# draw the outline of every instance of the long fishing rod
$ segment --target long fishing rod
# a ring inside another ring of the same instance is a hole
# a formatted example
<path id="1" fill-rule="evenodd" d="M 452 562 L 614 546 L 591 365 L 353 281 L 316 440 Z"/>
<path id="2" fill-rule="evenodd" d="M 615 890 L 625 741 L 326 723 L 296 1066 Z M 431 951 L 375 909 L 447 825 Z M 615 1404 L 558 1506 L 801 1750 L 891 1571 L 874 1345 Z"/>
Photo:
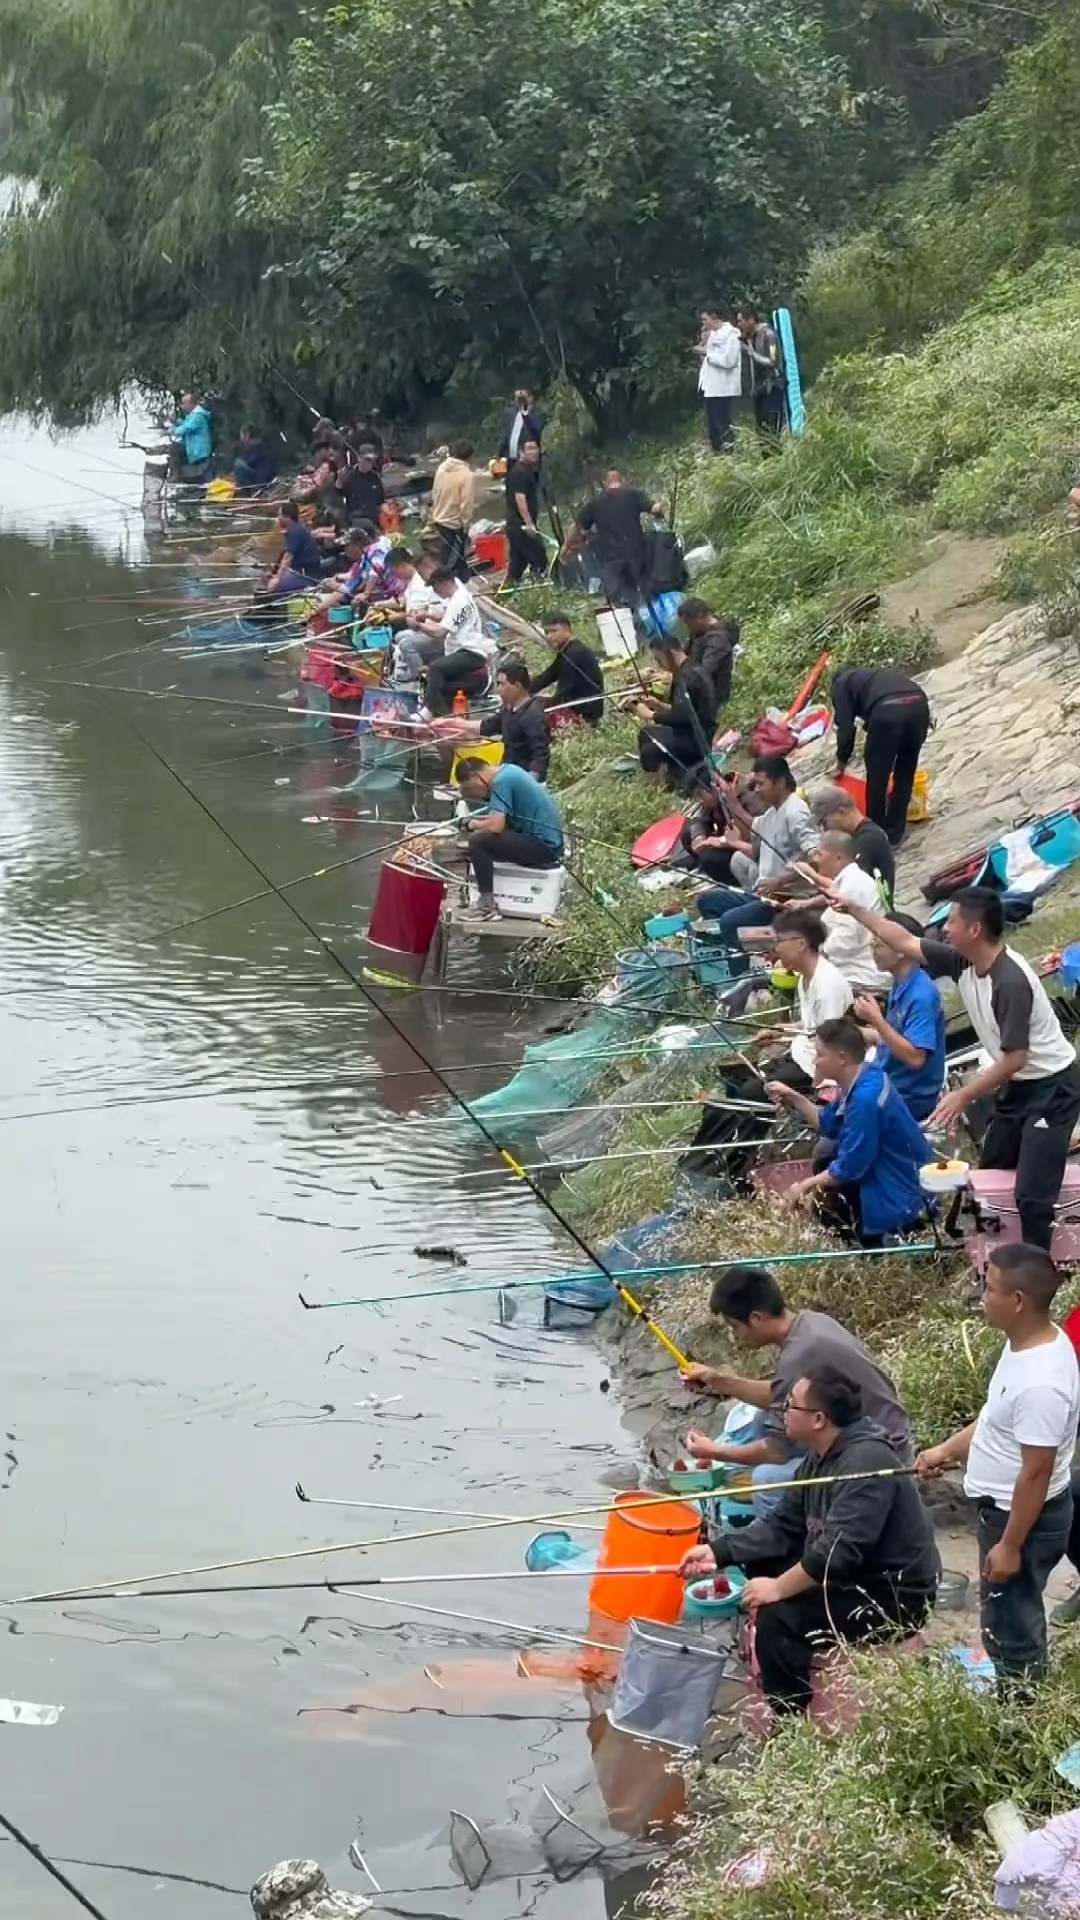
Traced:
<path id="1" fill-rule="evenodd" d="M 572 1119 L 582 1114 L 627 1112 L 640 1113 L 652 1110 L 670 1111 L 673 1107 L 702 1104 L 702 1096 L 696 1092 L 685 1095 L 659 1100 L 581 1104 L 572 1104 L 566 1107 L 513 1109 L 506 1120 L 546 1117 Z M 708 1106 L 722 1110 L 772 1115 L 776 1111 L 772 1103 L 708 1097 Z M 460 1125 L 457 1115 L 423 1115 L 409 1121 L 410 1128 Z M 453 990 L 484 995 L 497 990 L 479 988 Z M 529 996 L 541 999 L 552 998 L 562 1004 L 562 996 Z M 582 1003 L 594 1007 L 595 1001 L 587 1000 Z M 502 990 L 514 997 L 512 990 Z M 445 991 L 437 987 L 433 991 Z"/>
<path id="2" fill-rule="evenodd" d="M 683 1370 L 691 1364 L 633 1293 L 610 1274 L 607 1266 L 563 1212 L 531 1176 L 524 1173 L 519 1164 L 439 1068 L 426 1057 L 421 1048 L 318 929 L 278 887 L 251 854 L 246 851 L 195 790 L 168 761 L 121 708 L 120 717 L 164 769 L 256 873 L 278 896 L 340 972 L 353 982 L 354 987 L 474 1123 L 493 1150 L 523 1182 L 581 1251 L 609 1280 L 632 1313 L 637 1316 Z"/>
<path id="3" fill-rule="evenodd" d="M 734 1265 L 768 1265 L 819 1264 L 863 1258 L 939 1256 L 942 1250 L 934 1241 L 879 1248 L 846 1248 L 790 1254 L 751 1252 L 732 1254 L 721 1260 L 685 1262 L 636 1267 L 617 1271 L 640 1280 L 725 1270 Z M 546 1287 L 582 1284 L 595 1278 L 590 1269 L 521 1280 L 500 1280 L 341 1300 L 320 1301 L 307 1299 L 302 1292 L 298 1296 L 303 1307 L 309 1311 L 401 1304 L 407 1301 L 490 1292 L 508 1293 Z"/>
<path id="4" fill-rule="evenodd" d="M 368 1591 L 353 1594 L 349 1589 L 340 1589 L 349 1597 L 360 1598 L 371 1603 L 399 1607 L 404 1606 L 410 1611 L 514 1633 L 528 1640 L 540 1640 L 571 1644 L 620 1656 L 623 1650 L 617 1645 L 602 1642 L 583 1636 L 548 1628 L 526 1626 L 520 1623 L 433 1606 L 404 1597 L 381 1595 Z"/>
<path id="5" fill-rule="evenodd" d="M 32 1840 L 4 1814 L 0 1812 L 0 1825 L 21 1848 L 26 1852 L 87 1912 L 97 1920 L 106 1920 L 106 1916 L 61 1870 L 44 1852 L 39 1845 Z"/>
<path id="6" fill-rule="evenodd" d="M 271 885 L 238 901 L 231 902 L 217 909 L 163 929 L 150 931 L 141 936 L 143 940 L 160 940 L 204 924 L 222 915 L 267 898 L 281 895 L 292 889 L 363 862 L 400 845 L 400 835 L 393 839 L 319 868 L 279 886 Z"/>
<path id="7" fill-rule="evenodd" d="M 521 1568 L 484 1572 L 448 1572 L 441 1570 L 405 1575 L 343 1575 L 340 1580 L 321 1580 L 211 1584 L 195 1586 L 104 1589 L 76 1594 L 65 1600 L 68 1605 L 114 1599 L 146 1599 L 274 1592 L 322 1591 L 336 1594 L 354 1589 L 407 1587 L 417 1585 L 473 1584 L 505 1581 L 595 1578 L 598 1570 L 592 1566 L 566 1566 L 534 1572 Z M 602 1568 L 603 1578 L 629 1578 L 672 1573 L 671 1565 Z M 2 1601 L 7 1606 L 30 1604 L 26 1601 Z"/>
<path id="8" fill-rule="evenodd" d="M 157 1573 L 146 1573 L 129 1579 L 87 1582 L 65 1590 L 52 1590 L 23 1595 L 10 1604 L 22 1604 L 67 1601 L 106 1587 L 110 1594 L 121 1594 L 130 1587 L 154 1586 L 157 1582 L 200 1577 L 207 1574 L 240 1570 L 263 1565 L 284 1564 L 329 1554 L 364 1551 L 370 1548 L 444 1539 L 458 1535 L 499 1530 L 509 1526 L 545 1526 L 553 1520 L 575 1520 L 612 1512 L 617 1503 L 610 1499 L 584 1507 L 515 1517 L 500 1518 L 456 1528 L 438 1528 L 335 1543 L 194 1566 L 170 1569 Z M 635 1499 L 618 1501 L 618 1511 L 635 1511 L 669 1503 L 671 1496 L 665 1493 L 645 1493 Z"/>
<path id="9" fill-rule="evenodd" d="M 636 1160 L 648 1158 L 688 1155 L 692 1151 L 711 1154 L 746 1151 L 748 1146 L 756 1143 L 740 1140 L 695 1148 L 692 1140 L 676 1144 L 656 1145 L 637 1149 L 612 1151 L 603 1149 L 597 1153 L 581 1157 L 529 1163 L 523 1170 L 528 1173 L 560 1172 L 564 1170 L 585 1168 L 604 1162 Z M 461 1180 L 468 1181 L 491 1178 L 501 1171 L 497 1167 L 470 1171 L 459 1176 Z"/>
<path id="10" fill-rule="evenodd" d="M 397 1502 L 380 1502 L 338 1499 L 310 1496 L 298 1481 L 295 1491 L 302 1504 L 369 1511 L 387 1512 L 481 1521 L 497 1521 L 518 1524 L 514 1516 L 452 1509 L 445 1506 L 431 1507 L 407 1505 Z M 603 1533 L 603 1526 L 583 1524 L 576 1530 Z"/>
<path id="11" fill-rule="evenodd" d="M 241 331 L 221 309 L 215 307 L 213 302 L 190 273 L 163 250 L 159 249 L 161 256 L 174 271 L 180 274 L 207 308 L 214 313 L 218 322 L 232 332 L 245 348 L 245 352 L 249 350 L 250 343 Z M 261 357 L 263 365 L 285 385 L 316 422 L 325 417 L 319 413 L 311 403 L 264 352 Z"/>

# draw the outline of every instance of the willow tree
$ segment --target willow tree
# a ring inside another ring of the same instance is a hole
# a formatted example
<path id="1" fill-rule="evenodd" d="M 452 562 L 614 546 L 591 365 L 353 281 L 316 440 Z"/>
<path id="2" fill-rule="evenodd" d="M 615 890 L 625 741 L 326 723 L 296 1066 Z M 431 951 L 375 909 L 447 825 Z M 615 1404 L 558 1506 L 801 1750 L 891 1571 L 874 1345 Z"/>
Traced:
<path id="1" fill-rule="evenodd" d="M 266 359 L 294 365 L 299 345 L 283 281 L 263 278 L 273 250 L 266 229 L 238 212 L 244 168 L 263 140 L 263 108 L 281 88 L 298 13 L 282 0 L 229 6 L 218 0 L 8 0 L 0 13 L 0 60 L 13 79 L 13 134 L 5 155 L 7 168 L 29 184 L 0 228 L 0 406 L 50 413 L 62 423 L 82 420 L 133 382 L 158 390 L 195 382 L 253 404 L 284 392 L 267 371 Z"/>

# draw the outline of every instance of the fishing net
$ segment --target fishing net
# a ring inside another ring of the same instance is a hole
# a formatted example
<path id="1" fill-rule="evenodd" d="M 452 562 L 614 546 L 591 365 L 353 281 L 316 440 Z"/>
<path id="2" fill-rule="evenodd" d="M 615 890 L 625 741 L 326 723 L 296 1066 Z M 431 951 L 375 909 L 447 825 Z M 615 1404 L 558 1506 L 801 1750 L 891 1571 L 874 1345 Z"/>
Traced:
<path id="1" fill-rule="evenodd" d="M 619 1062 L 616 1050 L 648 1039 L 649 1016 L 636 1016 L 610 1009 L 590 1015 L 581 1027 L 525 1048 L 522 1066 L 506 1085 L 482 1095 L 471 1103 L 474 1111 L 485 1119 L 507 1119 L 531 1109 L 568 1108 L 583 1097 L 587 1088 Z"/>
<path id="2" fill-rule="evenodd" d="M 693 1751 L 699 1747 L 729 1655 L 729 1648 L 719 1648 L 704 1638 L 690 1638 L 685 1627 L 632 1619 L 610 1711 L 611 1723 L 621 1731 L 632 1733 L 680 1750 Z"/>
<path id="3" fill-rule="evenodd" d="M 555 1787 L 545 1785 L 519 1819 L 507 1822 L 486 1821 L 459 1810 L 452 1810 L 445 1838 L 454 1868 L 472 1892 L 485 1883 L 536 1875 L 566 1883 L 591 1868 L 608 1880 L 656 1856 L 662 1831 L 681 1810 L 685 1785 L 668 1769 L 668 1759 L 649 1751 L 605 1722 L 593 1758 L 597 1771 Z M 623 1741 L 623 1749 L 609 1756 L 608 1748 Z"/>

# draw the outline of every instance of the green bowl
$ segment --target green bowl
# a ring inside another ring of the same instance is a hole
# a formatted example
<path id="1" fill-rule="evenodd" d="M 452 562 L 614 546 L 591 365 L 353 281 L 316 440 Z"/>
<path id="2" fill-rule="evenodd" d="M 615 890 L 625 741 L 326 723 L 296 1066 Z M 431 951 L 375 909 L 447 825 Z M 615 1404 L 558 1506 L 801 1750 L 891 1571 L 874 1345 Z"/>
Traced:
<path id="1" fill-rule="evenodd" d="M 746 1575 L 738 1567 L 724 1569 L 723 1576 L 713 1576 L 690 1583 L 685 1592 L 682 1611 L 682 1619 L 717 1620 L 731 1618 L 738 1612 L 742 1591 L 746 1584 Z M 726 1578 L 729 1590 L 726 1594 L 717 1596 L 714 1591 L 714 1577 Z"/>
<path id="2" fill-rule="evenodd" d="M 680 1494 L 699 1494 L 711 1493 L 724 1485 L 726 1469 L 724 1463 L 716 1463 L 699 1469 L 671 1470 L 668 1481 L 669 1491 Z"/>

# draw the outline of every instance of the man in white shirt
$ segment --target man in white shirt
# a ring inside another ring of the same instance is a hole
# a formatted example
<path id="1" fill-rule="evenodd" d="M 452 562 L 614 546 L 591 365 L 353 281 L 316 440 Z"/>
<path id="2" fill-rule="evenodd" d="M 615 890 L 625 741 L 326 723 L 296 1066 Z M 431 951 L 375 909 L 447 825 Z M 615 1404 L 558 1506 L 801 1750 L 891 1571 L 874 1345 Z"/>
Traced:
<path id="1" fill-rule="evenodd" d="M 427 711 L 430 716 L 445 716 L 451 712 L 455 693 L 462 688 L 469 696 L 483 692 L 489 677 L 490 662 L 496 651 L 496 642 L 484 633 L 479 609 L 469 588 L 445 567 L 437 567 L 432 576 L 431 584 L 443 605 L 438 628 L 444 639 L 446 652 L 429 667 L 427 686 Z M 428 628 L 432 623 L 424 616 L 421 624 Z"/>
<path id="2" fill-rule="evenodd" d="M 734 442 L 733 422 L 735 410 L 742 392 L 742 338 L 727 307 L 719 306 L 701 313 L 701 335 L 695 350 L 700 360 L 698 388 L 703 399 L 709 442 L 714 452 L 730 452 Z"/>
<path id="3" fill-rule="evenodd" d="M 1067 1548 L 1072 1518 L 1070 1472 L 1080 1418 L 1080 1372 L 1071 1342 L 1049 1315 L 1060 1276 L 1045 1250 L 1016 1242 L 996 1249 L 989 1265 L 983 1304 L 988 1322 L 1006 1334 L 1007 1343 L 990 1382 L 986 1401 L 976 1422 L 917 1458 L 919 1476 L 930 1479 L 966 1461 L 965 1492 L 976 1501 L 982 1573 L 981 1621 L 983 1641 L 1001 1681 L 1039 1680 L 1046 1669 L 1047 1633 L 1043 1597 L 1047 1579 Z"/>
<path id="4" fill-rule="evenodd" d="M 858 992 L 885 992 L 892 984 L 890 975 L 880 970 L 874 961 L 872 936 L 864 925 L 849 914 L 828 906 L 822 914 L 827 936 L 823 952 Z M 812 864 L 830 882 L 839 896 L 875 912 L 882 910 L 883 904 L 876 882 L 857 864 L 855 846 L 847 834 L 830 831 L 823 834 Z"/>
<path id="5" fill-rule="evenodd" d="M 822 1023 L 842 1017 L 853 1004 L 853 988 L 823 952 L 827 934 L 820 916 L 802 907 L 787 909 L 777 915 L 771 932 L 781 967 L 798 976 L 798 1032 L 790 1042 L 789 1059 L 775 1071 L 769 1070 L 769 1079 L 808 1093 L 813 1086 L 816 1063 L 815 1035 Z"/>
<path id="6" fill-rule="evenodd" d="M 397 570 L 405 582 L 404 607 L 408 624 L 395 635 L 395 677 L 398 682 L 413 683 L 445 650 L 445 634 L 443 630 L 444 602 L 430 582 L 440 562 L 436 555 L 428 551 L 420 554 L 414 563 L 400 564 Z"/>

